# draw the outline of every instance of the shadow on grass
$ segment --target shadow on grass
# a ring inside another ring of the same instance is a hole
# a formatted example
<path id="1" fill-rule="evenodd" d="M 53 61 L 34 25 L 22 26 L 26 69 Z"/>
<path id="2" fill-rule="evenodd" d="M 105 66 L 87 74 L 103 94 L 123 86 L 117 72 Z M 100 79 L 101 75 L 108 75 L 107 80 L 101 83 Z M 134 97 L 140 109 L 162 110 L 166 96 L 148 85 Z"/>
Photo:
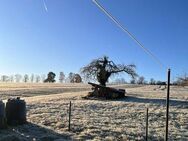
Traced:
<path id="1" fill-rule="evenodd" d="M 0 141 L 67 141 L 72 140 L 69 135 L 61 134 L 57 133 L 52 130 L 46 128 L 32 123 L 28 123 L 26 124 L 13 127 L 9 127 L 8 129 L 0 130 Z"/>
<path id="2" fill-rule="evenodd" d="M 150 98 L 138 97 L 130 96 L 126 96 L 125 98 L 117 100 L 118 101 L 131 102 L 135 103 L 133 102 L 140 103 L 146 103 L 157 104 L 165 106 L 166 104 L 166 99 L 162 99 Z M 180 100 L 170 99 L 170 106 L 177 106 L 184 107 L 188 107 L 188 101 L 182 100 Z"/>

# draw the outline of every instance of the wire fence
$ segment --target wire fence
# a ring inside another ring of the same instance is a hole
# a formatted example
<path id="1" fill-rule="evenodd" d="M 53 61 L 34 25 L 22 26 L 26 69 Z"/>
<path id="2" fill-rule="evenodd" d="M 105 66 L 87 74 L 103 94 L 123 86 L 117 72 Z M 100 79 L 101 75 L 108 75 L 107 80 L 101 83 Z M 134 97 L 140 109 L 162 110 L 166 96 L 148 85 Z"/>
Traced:
<path id="1" fill-rule="evenodd" d="M 108 140 L 146 140 L 146 108 L 137 108 L 133 105 L 128 107 L 126 104 L 116 105 L 114 101 L 100 103 L 94 101 L 92 105 L 87 102 L 88 101 L 80 103 L 82 105 L 76 105 L 79 103 L 72 102 L 71 114 L 70 131 L 74 133 L 78 134 L 79 138 L 85 140 L 89 139 Z M 181 111 L 178 111 L 178 109 L 171 108 L 169 116 L 169 140 L 188 140 L 188 112 L 185 108 Z M 166 118 L 165 107 L 158 106 L 149 108 L 148 121 L 148 140 L 164 140 L 165 132 L 165 120 Z M 67 110 L 67 115 L 61 116 L 64 122 L 66 118 L 65 127 L 68 128 L 69 120 L 68 116 L 70 111 Z M 67 109 L 69 108 L 69 103 L 67 103 Z M 112 103 L 110 106 L 110 102 Z"/>

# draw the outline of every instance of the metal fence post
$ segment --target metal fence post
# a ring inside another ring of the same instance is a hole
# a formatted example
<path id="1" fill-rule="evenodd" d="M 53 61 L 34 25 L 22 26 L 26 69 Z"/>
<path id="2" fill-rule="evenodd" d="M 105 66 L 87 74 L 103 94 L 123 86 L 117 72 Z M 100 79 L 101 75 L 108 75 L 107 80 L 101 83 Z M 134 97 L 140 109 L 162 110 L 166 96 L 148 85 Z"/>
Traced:
<path id="1" fill-rule="evenodd" d="M 68 129 L 70 132 L 71 124 L 71 102 L 70 100 L 69 111 L 69 124 Z"/>
<path id="2" fill-rule="evenodd" d="M 169 103 L 170 89 L 170 74 L 171 70 L 169 68 L 168 71 L 168 75 L 167 88 L 167 92 L 166 105 L 166 126 L 165 137 L 165 141 L 169 140 L 168 139 L 168 127 L 169 113 Z"/>
<path id="3" fill-rule="evenodd" d="M 148 141 L 148 107 L 146 110 L 146 141 Z"/>

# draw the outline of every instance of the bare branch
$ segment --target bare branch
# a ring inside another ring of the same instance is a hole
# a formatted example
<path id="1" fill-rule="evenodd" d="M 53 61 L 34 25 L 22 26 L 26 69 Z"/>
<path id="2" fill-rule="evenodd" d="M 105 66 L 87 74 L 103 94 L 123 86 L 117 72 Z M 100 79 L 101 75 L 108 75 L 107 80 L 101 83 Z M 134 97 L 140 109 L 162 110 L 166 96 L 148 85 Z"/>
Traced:
<path id="1" fill-rule="evenodd" d="M 112 61 L 108 59 L 109 58 L 105 56 L 102 58 L 95 59 L 92 61 L 86 66 L 82 68 L 81 69 L 81 73 L 87 78 L 91 78 L 98 81 L 101 85 L 105 85 L 108 80 L 108 78 L 112 75 L 117 74 L 123 72 L 127 73 L 129 75 L 133 78 L 135 78 L 137 75 L 135 71 L 136 67 L 134 64 L 127 65 L 121 64 L 116 64 Z"/>

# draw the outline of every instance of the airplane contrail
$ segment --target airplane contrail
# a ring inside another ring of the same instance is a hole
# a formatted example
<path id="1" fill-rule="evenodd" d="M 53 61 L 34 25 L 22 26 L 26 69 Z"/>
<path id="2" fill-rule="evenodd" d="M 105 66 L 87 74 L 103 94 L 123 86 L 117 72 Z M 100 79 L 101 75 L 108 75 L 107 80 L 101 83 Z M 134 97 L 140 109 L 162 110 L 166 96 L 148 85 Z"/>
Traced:
<path id="1" fill-rule="evenodd" d="M 46 12 L 48 12 L 48 10 L 47 6 L 45 2 L 45 0 L 43 0 L 44 7 Z"/>

